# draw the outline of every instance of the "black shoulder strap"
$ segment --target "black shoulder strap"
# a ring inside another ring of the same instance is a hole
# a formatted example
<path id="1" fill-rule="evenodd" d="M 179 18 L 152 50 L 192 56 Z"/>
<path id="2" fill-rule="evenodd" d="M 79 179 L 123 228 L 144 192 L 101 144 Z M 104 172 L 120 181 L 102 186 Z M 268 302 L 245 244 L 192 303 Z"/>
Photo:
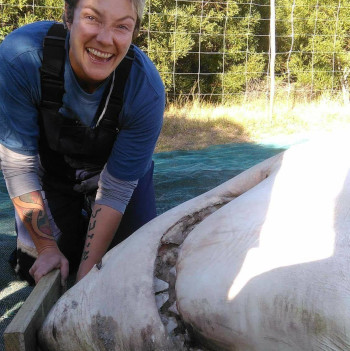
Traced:
<path id="1" fill-rule="evenodd" d="M 119 127 L 119 118 L 118 118 L 123 106 L 124 91 L 126 83 L 127 82 L 134 58 L 134 49 L 133 45 L 131 45 L 125 57 L 118 66 L 115 71 L 115 81 L 113 89 L 111 93 L 110 99 L 108 104 L 104 115 L 99 125 L 105 128 L 116 129 Z M 97 116 L 101 114 L 102 107 L 106 98 L 106 95 L 102 100 L 102 101 L 96 115 Z M 109 89 L 106 89 L 107 94 Z"/>
<path id="2" fill-rule="evenodd" d="M 43 62 L 40 70 L 41 74 L 41 92 L 42 90 L 41 106 L 58 110 L 62 105 L 62 100 L 64 92 L 64 77 L 65 55 L 65 43 L 67 31 L 62 23 L 54 23 L 49 29 L 45 38 L 44 37 L 43 52 Z"/>

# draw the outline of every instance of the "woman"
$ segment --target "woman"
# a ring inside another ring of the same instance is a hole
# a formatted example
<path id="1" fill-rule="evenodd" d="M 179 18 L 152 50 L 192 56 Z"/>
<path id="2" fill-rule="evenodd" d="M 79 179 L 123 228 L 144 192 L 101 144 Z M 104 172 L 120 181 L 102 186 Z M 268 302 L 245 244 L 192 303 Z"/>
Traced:
<path id="1" fill-rule="evenodd" d="M 62 26 L 48 22 L 38 22 L 21 27 L 6 37 L 0 48 L 0 152 L 1 166 L 9 193 L 16 211 L 17 247 L 16 270 L 29 281 L 32 276 L 36 283 L 46 274 L 56 268 L 60 268 L 63 285 L 70 270 L 79 265 L 77 281 L 83 278 L 95 264 L 99 263 L 115 237 L 120 241 L 156 215 L 152 177 L 153 170 L 152 155 L 161 127 L 165 101 L 164 87 L 154 66 L 142 51 L 131 44 L 139 29 L 144 4 L 144 0 L 66 0 L 64 19 L 68 30 L 67 35 Z"/>

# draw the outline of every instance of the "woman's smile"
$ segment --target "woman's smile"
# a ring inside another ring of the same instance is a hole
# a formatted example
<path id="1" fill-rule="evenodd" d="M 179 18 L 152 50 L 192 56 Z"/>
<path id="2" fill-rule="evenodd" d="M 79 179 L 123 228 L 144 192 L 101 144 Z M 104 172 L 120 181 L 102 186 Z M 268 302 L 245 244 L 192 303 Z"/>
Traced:
<path id="1" fill-rule="evenodd" d="M 93 61 L 104 62 L 108 62 L 114 55 L 114 54 L 106 52 L 101 51 L 93 48 L 87 48 L 87 51 L 90 57 Z"/>

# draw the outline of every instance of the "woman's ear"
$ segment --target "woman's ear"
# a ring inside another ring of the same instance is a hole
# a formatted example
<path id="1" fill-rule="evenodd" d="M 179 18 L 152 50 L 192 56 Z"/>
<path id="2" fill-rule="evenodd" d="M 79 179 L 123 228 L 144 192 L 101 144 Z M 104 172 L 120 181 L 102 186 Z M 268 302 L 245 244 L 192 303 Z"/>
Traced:
<path id="1" fill-rule="evenodd" d="M 65 2 L 64 12 L 65 16 L 65 24 L 69 31 L 71 28 L 71 10 L 68 4 Z"/>

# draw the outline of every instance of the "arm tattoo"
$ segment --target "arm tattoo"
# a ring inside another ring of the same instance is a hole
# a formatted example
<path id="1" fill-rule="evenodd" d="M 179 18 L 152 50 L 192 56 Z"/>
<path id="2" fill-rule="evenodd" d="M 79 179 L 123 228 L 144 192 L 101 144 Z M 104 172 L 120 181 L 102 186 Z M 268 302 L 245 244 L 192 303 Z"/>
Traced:
<path id="1" fill-rule="evenodd" d="M 101 208 L 97 209 L 94 214 L 93 212 L 91 215 L 92 218 L 96 218 L 97 214 L 97 213 L 101 211 Z"/>
<path id="2" fill-rule="evenodd" d="M 102 260 L 96 264 L 96 268 L 99 270 L 101 270 L 102 266 Z"/>
<path id="3" fill-rule="evenodd" d="M 49 223 L 49 222 L 43 203 L 39 190 L 34 192 L 28 193 L 20 196 L 13 199 L 13 203 L 21 219 L 24 223 L 28 230 L 39 239 L 45 239 L 54 240 Z"/>
<path id="4" fill-rule="evenodd" d="M 95 228 L 96 224 L 96 218 L 99 211 L 100 213 L 101 209 L 100 207 L 99 209 L 95 210 L 91 215 L 86 241 L 85 246 L 82 257 L 82 260 L 87 260 L 89 256 L 89 248 L 91 244 L 91 242 L 95 234 L 92 232 Z"/>
<path id="5" fill-rule="evenodd" d="M 88 231 L 89 231 L 95 228 L 96 222 L 96 221 L 95 219 L 92 223 L 92 220 L 89 224 L 89 226 Z"/>
<path id="6" fill-rule="evenodd" d="M 83 251 L 82 260 L 87 260 L 89 252 L 90 251 L 84 251 L 86 250 Z"/>

